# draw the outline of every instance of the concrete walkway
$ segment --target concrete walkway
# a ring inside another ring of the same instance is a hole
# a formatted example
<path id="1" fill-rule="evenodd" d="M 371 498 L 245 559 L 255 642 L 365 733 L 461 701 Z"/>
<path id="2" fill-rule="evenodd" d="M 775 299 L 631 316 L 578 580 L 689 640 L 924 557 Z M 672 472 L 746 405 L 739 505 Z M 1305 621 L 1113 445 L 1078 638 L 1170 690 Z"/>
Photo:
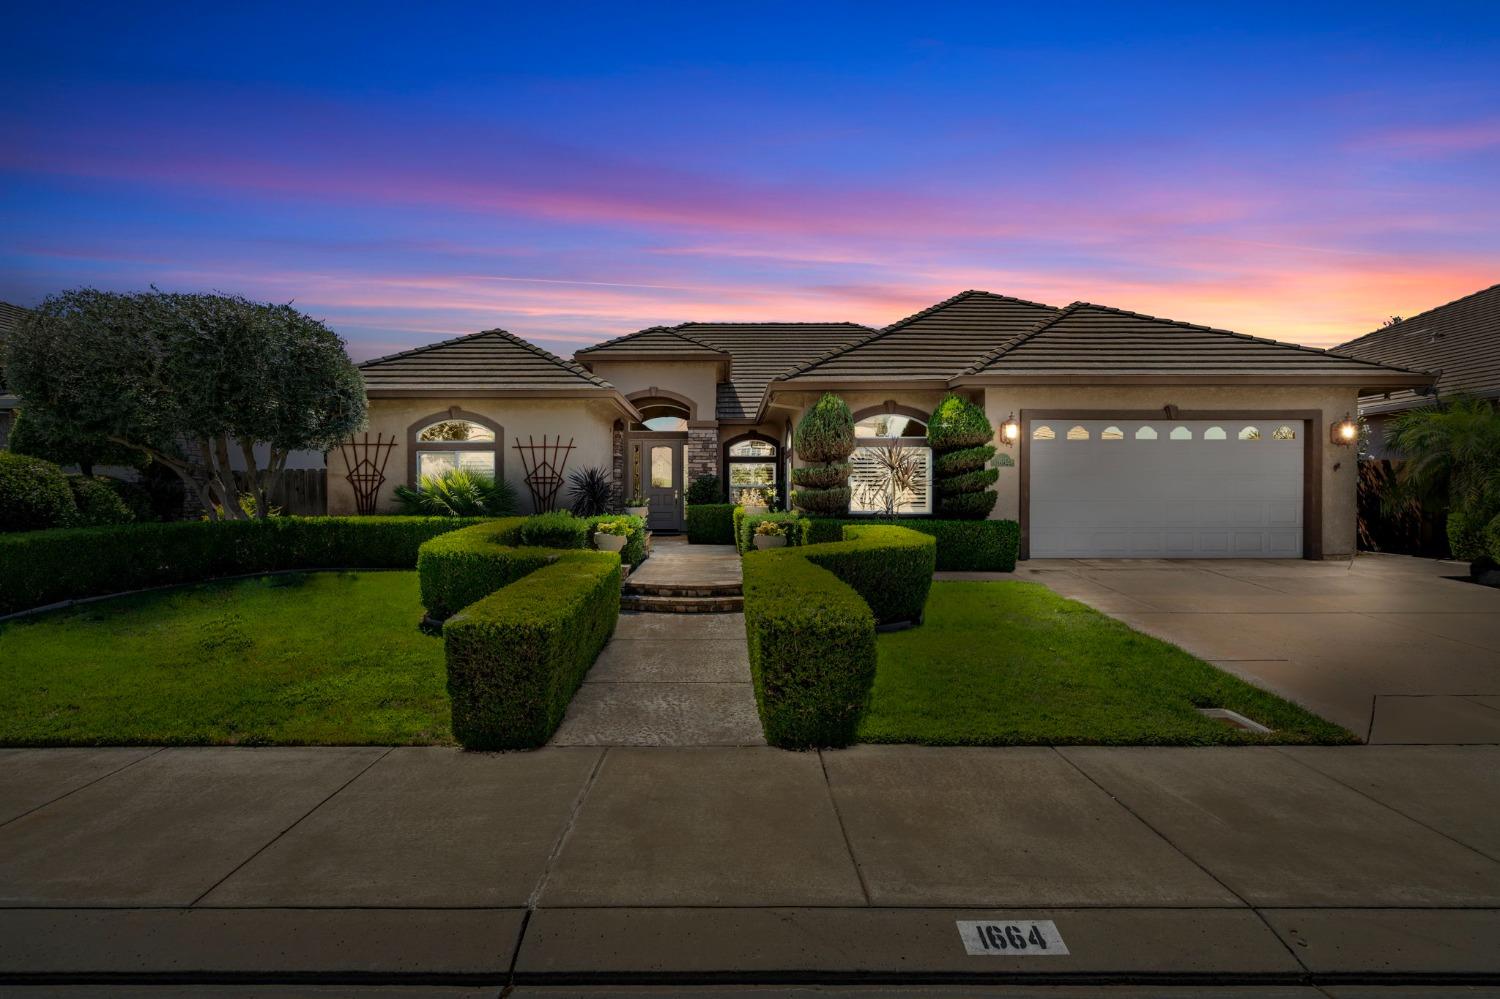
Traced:
<path id="1" fill-rule="evenodd" d="M 1315 562 L 1299 560 L 1033 560 L 1019 564 L 1012 578 L 1037 581 L 1305 706 L 1373 743 L 1420 744 L 1500 744 L 1500 590 L 1457 579 L 1467 571 L 1456 563 L 1389 555 L 1362 555 L 1350 562 Z"/>
<path id="2" fill-rule="evenodd" d="M 551 744 L 557 746 L 761 746 L 765 744 L 752 690 L 743 613 L 680 614 L 623 612 L 612 637 L 584 680 Z M 733 546 L 690 546 L 681 539 L 661 539 L 641 569 L 631 575 L 631 582 L 656 587 L 739 586 L 741 565 Z"/>
<path id="3" fill-rule="evenodd" d="M 1398 983 L 1454 986 L 1500 975 L 1500 749 L 1477 747 L 1110 749 L 861 747 L 839 752 L 789 753 L 763 748 L 571 748 L 502 755 L 466 754 L 444 748 L 0 750 L 0 982 L 62 978 L 521 985 L 849 981 L 1091 984 L 1103 980 L 1161 988 L 1193 982 L 1264 987 Z M 973 954 L 973 922 L 1007 924 L 1052 919 L 1062 947 Z"/>

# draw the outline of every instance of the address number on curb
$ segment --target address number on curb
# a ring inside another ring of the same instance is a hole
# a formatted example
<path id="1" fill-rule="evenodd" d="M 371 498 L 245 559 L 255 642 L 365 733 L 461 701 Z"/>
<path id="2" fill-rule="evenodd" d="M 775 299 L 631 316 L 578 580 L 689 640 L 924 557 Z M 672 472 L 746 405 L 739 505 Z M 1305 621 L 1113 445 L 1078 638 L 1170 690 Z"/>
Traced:
<path id="1" fill-rule="evenodd" d="M 1068 955 L 1069 951 L 1053 920 L 981 921 L 968 921 L 958 920 L 956 924 L 967 954 L 971 956 L 1035 956 Z"/>

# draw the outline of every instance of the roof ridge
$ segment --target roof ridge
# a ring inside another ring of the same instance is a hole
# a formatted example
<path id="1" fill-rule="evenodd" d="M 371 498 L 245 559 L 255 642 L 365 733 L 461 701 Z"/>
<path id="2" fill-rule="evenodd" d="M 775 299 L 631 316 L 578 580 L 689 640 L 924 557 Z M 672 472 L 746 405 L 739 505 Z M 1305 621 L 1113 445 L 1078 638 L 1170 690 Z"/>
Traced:
<path id="1" fill-rule="evenodd" d="M 424 352 L 440 347 L 449 345 L 483 336 L 493 331 L 486 330 L 449 338 L 386 355 L 365 360 L 359 363 L 357 367 L 362 368 L 386 361 L 392 360 Z"/>
<path id="2" fill-rule="evenodd" d="M 1380 327 L 1330 349 L 1336 351 L 1354 345 L 1367 338 L 1392 331 L 1429 316 L 1436 312 L 1488 293 L 1500 290 L 1500 282 L 1488 287 L 1480 289 L 1435 307 L 1430 308 L 1412 316 L 1404 318 L 1399 322 Z"/>
<path id="3" fill-rule="evenodd" d="M 881 328 L 883 333 L 909 324 L 938 311 L 968 296 L 981 295 L 1025 305 L 1057 311 L 1057 307 L 1049 304 L 1033 301 L 980 289 L 967 289 L 944 300 Z"/>
<path id="4" fill-rule="evenodd" d="M 614 388 L 610 383 L 594 375 L 575 362 L 566 360 L 519 336 L 501 328 L 495 328 L 482 333 L 496 334 L 519 346 L 529 350 L 595 385 L 607 388 Z"/>
<path id="5" fill-rule="evenodd" d="M 1064 307 L 1053 315 L 1045 317 L 1028 330 L 1013 338 L 1005 344 L 988 352 L 969 367 L 960 372 L 955 378 L 965 375 L 978 374 L 1011 349 L 1020 345 L 1038 334 L 1046 328 L 1088 303 L 1076 301 Z"/>
<path id="6" fill-rule="evenodd" d="M 663 327 L 685 336 L 681 331 L 682 327 L 691 326 L 847 326 L 874 331 L 876 328 L 849 321 L 795 321 L 773 320 L 752 320 L 748 321 L 686 321 L 673 327 Z"/>

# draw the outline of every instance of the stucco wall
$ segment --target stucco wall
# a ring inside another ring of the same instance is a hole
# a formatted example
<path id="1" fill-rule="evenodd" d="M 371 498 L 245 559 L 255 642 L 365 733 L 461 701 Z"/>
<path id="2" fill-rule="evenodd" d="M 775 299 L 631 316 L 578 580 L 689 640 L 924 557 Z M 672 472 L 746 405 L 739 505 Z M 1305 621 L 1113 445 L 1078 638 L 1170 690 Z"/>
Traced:
<path id="1" fill-rule="evenodd" d="M 688 398 L 696 407 L 694 419 L 701 421 L 715 420 L 718 363 L 695 361 L 611 361 L 600 359 L 591 362 L 594 373 L 612 384 L 626 397 L 655 388 Z"/>
<path id="2" fill-rule="evenodd" d="M 1319 474 L 1322 488 L 1322 540 L 1324 557 L 1347 557 L 1355 553 L 1357 464 L 1355 450 L 1328 443 L 1329 425 L 1356 411 L 1356 393 L 1353 389 L 1268 386 L 1189 387 L 1183 386 L 992 386 L 985 389 L 985 409 L 996 431 L 1013 412 L 1019 419 L 1025 410 L 1161 410 L 1170 403 L 1182 410 L 1219 411 L 1318 411 L 1322 417 L 1311 429 L 1321 453 Z M 1018 465 L 1002 468 L 997 486 L 999 497 L 992 518 L 1016 519 L 1019 515 L 1020 446 L 1008 449 Z"/>
<path id="3" fill-rule="evenodd" d="M 411 448 L 407 432 L 415 424 L 454 406 L 497 422 L 504 430 L 504 441 L 497 440 L 497 463 L 503 477 L 515 487 L 520 501 L 520 512 L 531 512 L 532 502 L 525 484 L 521 457 L 514 447 L 518 437 L 524 444 L 530 436 L 540 443 L 542 437 L 572 439 L 575 446 L 567 458 L 564 475 L 588 466 L 613 467 L 612 427 L 620 412 L 608 401 L 588 399 L 420 398 L 370 399 L 367 430 L 372 441 L 379 432 L 398 441 L 385 466 L 385 482 L 379 491 L 378 512 L 395 512 L 394 488 L 408 482 Z M 328 454 L 328 509 L 331 516 L 356 513 L 355 495 L 346 477 L 348 471 L 342 450 L 336 449 Z M 568 507 L 566 483 L 558 493 L 558 508 Z"/>

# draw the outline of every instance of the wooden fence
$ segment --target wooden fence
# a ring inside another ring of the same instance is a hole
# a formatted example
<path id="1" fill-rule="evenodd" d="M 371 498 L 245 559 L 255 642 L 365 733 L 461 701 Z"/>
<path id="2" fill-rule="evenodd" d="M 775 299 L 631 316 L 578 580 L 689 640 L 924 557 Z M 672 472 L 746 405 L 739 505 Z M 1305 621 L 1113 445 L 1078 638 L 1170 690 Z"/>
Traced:
<path id="1" fill-rule="evenodd" d="M 287 515 L 316 516 L 325 515 L 327 510 L 327 469 L 287 469 L 282 472 L 271 498 L 271 505 Z M 247 483 L 242 473 L 236 473 L 237 484 L 244 489 Z"/>

